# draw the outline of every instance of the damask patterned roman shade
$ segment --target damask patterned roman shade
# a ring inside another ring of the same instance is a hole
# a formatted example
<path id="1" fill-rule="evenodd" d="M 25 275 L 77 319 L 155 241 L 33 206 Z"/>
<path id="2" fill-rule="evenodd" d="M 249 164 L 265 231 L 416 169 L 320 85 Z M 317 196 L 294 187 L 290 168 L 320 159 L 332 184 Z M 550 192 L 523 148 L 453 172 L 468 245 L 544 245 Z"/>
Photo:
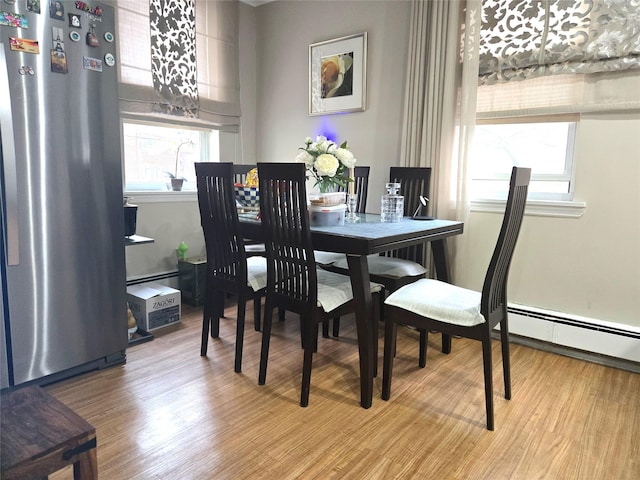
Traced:
<path id="1" fill-rule="evenodd" d="M 636 110 L 640 107 L 640 0 L 483 0 L 479 53 L 479 74 L 476 111 L 478 118 L 520 117 Z"/>
<path id="2" fill-rule="evenodd" d="M 240 113 L 239 100 L 239 54 L 238 49 L 239 9 L 238 0 L 118 0 L 117 8 L 120 66 L 120 110 L 126 117 L 210 128 L 233 132 L 238 130 Z"/>
<path id="3" fill-rule="evenodd" d="M 505 81 L 525 79 L 548 75 L 572 73 L 592 73 L 640 68 L 640 1 L 636 0 L 484 0 L 483 4 L 480 49 L 480 84 L 491 84 Z"/>
<path id="4" fill-rule="evenodd" d="M 150 0 L 150 25 L 151 68 L 154 90 L 158 97 L 158 103 L 154 104 L 155 110 L 162 113 L 195 118 L 199 117 L 199 105 L 196 62 L 196 39 L 195 0 Z"/>

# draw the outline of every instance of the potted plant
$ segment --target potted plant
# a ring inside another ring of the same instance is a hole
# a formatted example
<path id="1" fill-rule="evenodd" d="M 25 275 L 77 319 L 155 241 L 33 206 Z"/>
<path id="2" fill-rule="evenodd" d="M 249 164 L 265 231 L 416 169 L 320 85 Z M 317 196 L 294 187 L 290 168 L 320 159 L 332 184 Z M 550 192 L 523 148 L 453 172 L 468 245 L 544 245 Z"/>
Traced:
<path id="1" fill-rule="evenodd" d="M 181 191 L 183 184 L 185 180 L 184 177 L 178 177 L 179 159 L 180 151 L 181 147 L 187 144 L 193 145 L 193 141 L 188 140 L 179 144 L 176 152 L 175 163 L 173 172 L 166 172 L 170 178 L 171 182 L 171 189 L 174 191 Z"/>

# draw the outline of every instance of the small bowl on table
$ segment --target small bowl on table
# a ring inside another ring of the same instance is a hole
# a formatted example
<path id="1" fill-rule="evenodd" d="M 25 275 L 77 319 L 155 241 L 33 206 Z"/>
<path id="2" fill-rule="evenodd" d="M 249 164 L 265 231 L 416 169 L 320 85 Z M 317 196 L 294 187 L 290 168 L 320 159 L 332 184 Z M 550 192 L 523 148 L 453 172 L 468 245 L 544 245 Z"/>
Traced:
<path id="1" fill-rule="evenodd" d="M 240 206 L 247 208 L 259 208 L 259 190 L 257 187 L 235 186 L 235 196 L 236 200 Z"/>

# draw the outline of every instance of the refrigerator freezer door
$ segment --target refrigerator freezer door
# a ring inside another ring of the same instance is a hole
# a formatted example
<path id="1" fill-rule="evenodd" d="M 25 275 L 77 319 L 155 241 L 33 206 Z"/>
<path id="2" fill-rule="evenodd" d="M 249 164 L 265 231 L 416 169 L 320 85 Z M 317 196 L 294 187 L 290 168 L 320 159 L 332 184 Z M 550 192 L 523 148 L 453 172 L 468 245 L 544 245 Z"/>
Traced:
<path id="1" fill-rule="evenodd" d="M 4 178 L 2 186 L 4 191 L 0 202 L 5 220 L 3 225 L 6 229 L 3 241 L 6 246 L 6 260 L 9 265 L 17 265 L 19 261 L 19 249 L 18 224 L 16 166 L 15 151 L 13 147 L 13 120 L 10 102 L 2 101 L 0 105 L 0 142 L 1 162 Z M 9 82 L 4 45 L 0 44 L 0 91 L 9 92 Z"/>
<path id="2" fill-rule="evenodd" d="M 104 42 L 98 47 L 68 40 L 69 28 L 65 22 L 26 10 L 26 2 L 16 2 L 13 8 L 20 9 L 29 22 L 28 30 L 0 26 L 0 43 L 4 43 L 13 123 L 13 147 L 15 152 L 20 259 L 19 265 L 6 265 L 6 280 L 12 357 L 10 361 L 17 384 L 47 376 L 124 354 L 127 344 L 126 289 L 120 136 L 116 68 L 105 67 L 100 71 L 86 69 L 87 59 L 100 60 L 108 53 L 115 55 L 115 43 Z M 11 51 L 6 43 L 10 36 L 39 35 L 40 54 Z M 100 20 L 95 22 L 96 33 L 101 39 L 105 32 L 115 32 L 113 8 L 105 5 Z M 55 38 L 63 32 L 66 73 L 51 64 Z M 64 1 L 65 11 L 81 13 L 72 2 Z M 26 68 L 34 74 L 20 75 Z"/>

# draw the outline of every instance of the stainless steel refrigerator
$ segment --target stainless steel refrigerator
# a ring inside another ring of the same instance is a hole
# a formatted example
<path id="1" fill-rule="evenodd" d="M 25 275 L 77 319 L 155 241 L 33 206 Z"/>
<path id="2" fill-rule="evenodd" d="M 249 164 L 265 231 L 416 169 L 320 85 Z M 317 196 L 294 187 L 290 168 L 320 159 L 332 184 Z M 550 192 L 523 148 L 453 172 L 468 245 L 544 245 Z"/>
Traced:
<path id="1" fill-rule="evenodd" d="M 30 382 L 44 384 L 82 372 L 124 362 L 127 344 L 126 288 L 121 151 L 117 88 L 116 37 L 113 8 L 103 3 L 87 2 L 17 0 L 0 3 L 0 121 L 1 149 L 2 275 L 2 350 L 0 371 L 2 388 Z"/>

